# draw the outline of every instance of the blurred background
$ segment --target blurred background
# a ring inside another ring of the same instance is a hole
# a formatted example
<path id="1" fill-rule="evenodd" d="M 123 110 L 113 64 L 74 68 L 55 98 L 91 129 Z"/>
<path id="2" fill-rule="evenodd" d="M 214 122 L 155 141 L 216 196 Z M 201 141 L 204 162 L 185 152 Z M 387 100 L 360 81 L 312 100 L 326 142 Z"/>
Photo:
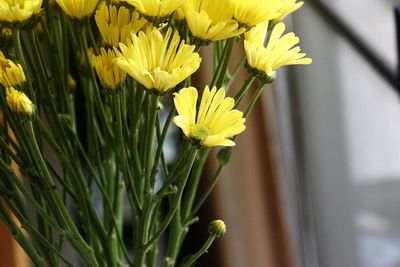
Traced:
<path id="1" fill-rule="evenodd" d="M 312 267 L 400 267 L 400 106 L 397 75 L 398 59 L 396 30 L 395 7 L 400 1 L 376 0 L 310 0 L 286 22 L 301 39 L 301 47 L 313 60 L 313 65 L 288 67 L 278 72 L 278 79 L 266 92 L 257 113 L 251 115 L 246 136 L 241 136 L 233 161 L 214 195 L 217 216 L 222 217 L 230 227 L 226 236 L 221 240 L 222 258 L 215 266 L 242 267 L 246 266 L 281 267 L 285 266 Z"/>
<path id="2" fill-rule="evenodd" d="M 302 49 L 313 59 L 313 65 L 289 67 L 279 71 L 277 81 L 266 90 L 262 100 L 247 122 L 248 129 L 245 135 L 241 135 L 230 164 L 210 199 L 200 214 L 201 221 L 195 224 L 185 244 L 185 252 L 195 252 L 207 238 L 207 224 L 211 219 L 222 218 L 228 226 L 228 233 L 212 247 L 209 254 L 203 257 L 197 266 L 238 267 L 400 267 L 400 107 L 397 69 L 398 59 L 396 31 L 400 29 L 400 22 L 396 28 L 394 8 L 400 1 L 374 0 L 306 0 L 304 6 L 286 21 L 288 28 L 300 36 Z M 7 232 L 0 227 L 0 267 L 26 267 L 26 260 L 7 236 Z M 215 163 L 211 160 L 204 181 L 214 173 Z"/>

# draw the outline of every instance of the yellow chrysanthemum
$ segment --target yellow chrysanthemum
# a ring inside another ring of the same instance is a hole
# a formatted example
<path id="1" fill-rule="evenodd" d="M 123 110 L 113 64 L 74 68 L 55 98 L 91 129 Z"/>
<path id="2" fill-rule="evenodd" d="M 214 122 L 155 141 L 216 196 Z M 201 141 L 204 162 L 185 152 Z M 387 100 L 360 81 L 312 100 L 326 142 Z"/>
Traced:
<path id="1" fill-rule="evenodd" d="M 206 86 L 201 100 L 198 112 L 196 110 L 198 95 L 196 88 L 192 87 L 185 88 L 174 94 L 174 104 L 179 115 L 174 117 L 173 121 L 177 126 L 181 128 L 184 134 L 196 144 L 206 147 L 221 146 L 235 146 L 234 142 L 228 138 L 243 132 L 245 129 L 243 113 L 237 110 L 233 109 L 235 102 L 233 98 L 229 97 L 225 97 L 225 91 L 223 87 L 218 90 L 215 86 L 211 90 Z"/>
<path id="2" fill-rule="evenodd" d="M 191 34 L 198 39 L 205 41 L 214 41 L 226 39 L 239 35 L 246 30 L 243 28 L 239 28 L 239 24 L 234 20 L 232 18 L 232 10 L 230 9 L 228 0 L 187 0 L 183 6 L 183 12 L 187 22 Z"/>
<path id="3" fill-rule="evenodd" d="M 116 55 L 114 51 L 110 49 L 107 52 L 104 48 L 100 48 L 100 56 L 91 55 L 91 62 L 94 66 L 102 86 L 108 89 L 113 90 L 117 89 L 124 81 L 126 77 L 126 73 L 117 66 L 115 62 Z"/>
<path id="4" fill-rule="evenodd" d="M 245 0 L 247 1 L 239 0 L 230 0 L 230 5 L 233 11 L 233 18 L 238 21 L 240 25 L 245 25 L 248 29 L 262 22 L 268 21 L 274 19 L 280 15 L 279 10 L 282 4 L 279 0 Z"/>
<path id="5" fill-rule="evenodd" d="M 26 81 L 26 78 L 22 67 L 20 64 L 16 64 L 12 61 L 11 60 L 6 58 L 2 52 L 0 50 L 0 83 L 4 88 L 15 86 L 22 84 Z"/>
<path id="6" fill-rule="evenodd" d="M 178 8 L 186 1 L 184 0 L 121 0 L 121 2 L 125 2 L 130 5 L 134 7 L 142 14 L 152 22 L 161 23 L 165 19 L 166 19 Z"/>
<path id="7" fill-rule="evenodd" d="M 276 24 L 272 31 L 271 35 L 265 48 L 264 43 L 268 27 L 268 22 L 258 25 L 245 34 L 245 39 L 244 43 L 246 54 L 248 64 L 250 68 L 254 69 L 258 72 L 264 73 L 269 77 L 275 77 L 275 70 L 285 65 L 304 64 L 309 64 L 313 61 L 309 58 L 304 58 L 305 54 L 299 52 L 301 51 L 300 47 L 295 45 L 299 43 L 299 38 L 293 33 L 288 33 L 282 36 L 285 29 L 285 23 L 280 23 Z"/>
<path id="8" fill-rule="evenodd" d="M 200 65 L 201 59 L 198 53 L 194 52 L 195 47 L 185 44 L 184 40 L 180 39 L 178 32 L 175 32 L 172 36 L 172 28 L 168 29 L 164 37 L 158 29 L 154 28 L 145 32 L 140 31 L 138 35 L 132 34 L 132 38 L 126 45 L 121 42 L 119 46 L 123 56 L 116 59 L 117 65 L 148 89 L 157 91 L 162 94 L 173 88 L 197 70 Z"/>
<path id="9" fill-rule="evenodd" d="M 143 28 L 143 27 L 147 22 L 145 18 L 141 17 L 139 13 L 135 11 L 131 14 L 131 12 L 126 8 L 122 6 L 118 8 L 116 6 L 112 5 L 107 6 L 104 2 L 96 12 L 95 16 L 95 20 L 98 27 L 103 38 L 105 44 L 111 46 L 117 47 L 120 42 L 126 42 L 131 36 L 131 32 L 136 33 Z"/>
<path id="10" fill-rule="evenodd" d="M 282 4 L 282 5 L 279 10 L 280 15 L 273 20 L 278 21 L 279 21 L 283 20 L 286 16 L 300 8 L 304 3 L 305 2 L 295 2 L 298 0 L 280 0 Z"/>
<path id="11" fill-rule="evenodd" d="M 176 10 L 174 13 L 174 20 L 177 21 L 181 21 L 185 20 L 185 17 L 183 12 L 183 8 L 181 7 L 177 9 Z"/>
<path id="12" fill-rule="evenodd" d="M 12 87 L 8 87 L 6 91 L 6 98 L 8 106 L 12 112 L 17 113 L 21 115 L 28 115 L 28 116 L 33 114 L 35 110 L 35 106 L 32 102 L 24 93 L 17 90 Z"/>
<path id="13" fill-rule="evenodd" d="M 13 23 L 26 21 L 34 15 L 40 12 L 42 3 L 42 0 L 0 0 L 0 22 Z"/>
<path id="14" fill-rule="evenodd" d="M 85 17 L 91 16 L 93 13 L 97 5 L 99 0 L 55 0 L 57 3 L 66 14 L 71 17 L 77 19 L 82 19 Z"/>

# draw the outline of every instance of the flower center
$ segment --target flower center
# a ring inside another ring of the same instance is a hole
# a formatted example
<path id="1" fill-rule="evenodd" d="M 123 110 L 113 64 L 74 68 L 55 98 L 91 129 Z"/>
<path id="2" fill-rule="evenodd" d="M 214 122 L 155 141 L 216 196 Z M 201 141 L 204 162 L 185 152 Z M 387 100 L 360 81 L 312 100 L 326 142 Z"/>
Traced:
<path id="1" fill-rule="evenodd" d="M 211 133 L 211 131 L 206 127 L 200 124 L 196 124 L 194 125 L 193 125 L 190 131 L 190 136 L 195 139 L 199 141 L 200 141 L 200 143 L 204 142 Z"/>

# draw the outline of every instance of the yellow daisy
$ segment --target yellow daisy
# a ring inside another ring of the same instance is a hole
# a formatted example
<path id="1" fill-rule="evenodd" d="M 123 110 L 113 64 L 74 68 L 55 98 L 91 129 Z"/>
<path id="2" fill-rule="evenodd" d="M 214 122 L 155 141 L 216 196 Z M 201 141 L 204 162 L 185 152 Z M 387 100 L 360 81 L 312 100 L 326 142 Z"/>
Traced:
<path id="1" fill-rule="evenodd" d="M 262 22 L 268 21 L 274 19 L 280 15 L 279 10 L 282 5 L 282 3 L 278 0 L 230 0 L 230 5 L 233 11 L 233 18 L 238 21 L 240 25 L 244 25 L 245 27 L 250 28 Z"/>
<path id="2" fill-rule="evenodd" d="M 116 6 L 112 5 L 107 6 L 104 2 L 96 12 L 95 16 L 95 20 L 101 34 L 106 45 L 118 47 L 119 42 L 126 42 L 131 36 L 131 32 L 136 33 L 143 28 L 143 27 L 147 22 L 145 18 L 141 17 L 139 13 L 135 11 L 131 15 L 131 12 L 126 8 L 122 6 L 118 8 Z"/>
<path id="3" fill-rule="evenodd" d="M 280 0 L 282 4 L 282 5 L 279 10 L 280 15 L 273 20 L 278 21 L 279 21 L 283 20 L 286 16 L 300 8 L 304 3 L 305 2 L 295 2 L 298 0 Z"/>
<path id="4" fill-rule="evenodd" d="M 206 42 L 211 41 L 216 41 L 230 38 L 239 35 L 246 30 L 243 28 L 239 28 L 239 24 L 234 20 L 232 18 L 232 10 L 230 9 L 228 0 L 187 0 L 183 6 L 183 12 L 191 34 L 196 38 Z"/>
<path id="5" fill-rule="evenodd" d="M 237 110 L 233 109 L 235 102 L 233 98 L 229 97 L 225 97 L 225 91 L 223 87 L 218 90 L 215 86 L 211 90 L 206 86 L 201 100 L 198 112 L 196 110 L 198 95 L 196 88 L 192 87 L 185 88 L 174 94 L 174 102 L 178 115 L 173 120 L 176 125 L 181 128 L 185 136 L 192 140 L 193 143 L 204 147 L 223 146 L 233 146 L 236 144 L 229 138 L 244 131 L 245 129 L 243 113 Z"/>
<path id="6" fill-rule="evenodd" d="M 282 36 L 285 29 L 285 24 L 281 22 L 275 25 L 266 46 L 264 44 L 265 39 L 268 28 L 268 22 L 266 22 L 258 25 L 249 31 L 245 33 L 245 39 L 244 43 L 248 66 L 259 74 L 262 75 L 266 74 L 269 78 L 273 78 L 275 75 L 275 70 L 285 65 L 304 64 L 309 64 L 313 61 L 309 58 L 305 58 L 305 54 L 299 52 L 301 51 L 300 47 L 295 45 L 299 43 L 299 38 L 293 33 L 288 33 Z"/>
<path id="7" fill-rule="evenodd" d="M 119 2 L 125 2 L 130 5 L 134 7 L 142 14 L 151 21 L 157 25 L 162 22 L 166 19 L 178 8 L 186 1 L 184 0 L 122 0 Z"/>
<path id="8" fill-rule="evenodd" d="M 23 115 L 28 115 L 28 116 L 33 114 L 35 110 L 35 106 L 32 102 L 24 93 L 17 90 L 12 87 L 8 87 L 6 91 L 6 97 L 7 103 L 11 111 L 18 114 Z"/>
<path id="9" fill-rule="evenodd" d="M 13 23 L 26 21 L 34 15 L 39 13 L 41 9 L 42 0 L 0 0 L 0 22 Z"/>
<path id="10" fill-rule="evenodd" d="M 172 33 L 172 28 L 168 29 L 164 37 L 158 29 L 154 28 L 146 31 L 147 32 L 140 31 L 138 35 L 132 34 L 132 39 L 125 44 L 121 43 L 119 45 L 121 52 L 121 56 L 116 59 L 117 65 L 148 89 L 156 91 L 162 94 L 170 90 L 197 70 L 200 65 L 201 59 L 198 53 L 194 52 L 195 47 L 185 44 L 184 40 L 180 39 L 178 32 Z"/>
<path id="11" fill-rule="evenodd" d="M 71 17 L 77 19 L 82 19 L 85 17 L 91 16 L 93 13 L 97 5 L 99 0 L 55 0 L 57 3 L 66 14 Z"/>
<path id="12" fill-rule="evenodd" d="M 104 48 L 100 48 L 100 55 L 98 56 L 91 54 L 91 62 L 95 69 L 99 78 L 100 82 L 104 88 L 108 89 L 113 90 L 117 89 L 124 81 L 126 77 L 126 73 L 117 66 L 114 60 L 117 57 L 114 51 L 110 49 L 107 52 Z"/>
<path id="13" fill-rule="evenodd" d="M 6 58 L 2 52 L 0 50 L 0 84 L 5 88 L 19 85 L 25 83 L 26 79 L 22 66 L 20 64 L 16 64 L 12 61 L 11 60 Z"/>

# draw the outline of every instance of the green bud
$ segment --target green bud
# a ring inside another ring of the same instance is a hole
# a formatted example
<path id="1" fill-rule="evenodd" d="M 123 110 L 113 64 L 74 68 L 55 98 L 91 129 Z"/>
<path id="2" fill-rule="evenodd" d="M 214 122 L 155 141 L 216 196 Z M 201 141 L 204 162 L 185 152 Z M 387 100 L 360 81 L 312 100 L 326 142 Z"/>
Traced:
<path id="1" fill-rule="evenodd" d="M 220 220 L 214 220 L 209 224 L 208 229 L 209 234 L 216 237 L 221 237 L 226 233 L 227 229 L 226 225 L 225 225 L 224 221 Z"/>

